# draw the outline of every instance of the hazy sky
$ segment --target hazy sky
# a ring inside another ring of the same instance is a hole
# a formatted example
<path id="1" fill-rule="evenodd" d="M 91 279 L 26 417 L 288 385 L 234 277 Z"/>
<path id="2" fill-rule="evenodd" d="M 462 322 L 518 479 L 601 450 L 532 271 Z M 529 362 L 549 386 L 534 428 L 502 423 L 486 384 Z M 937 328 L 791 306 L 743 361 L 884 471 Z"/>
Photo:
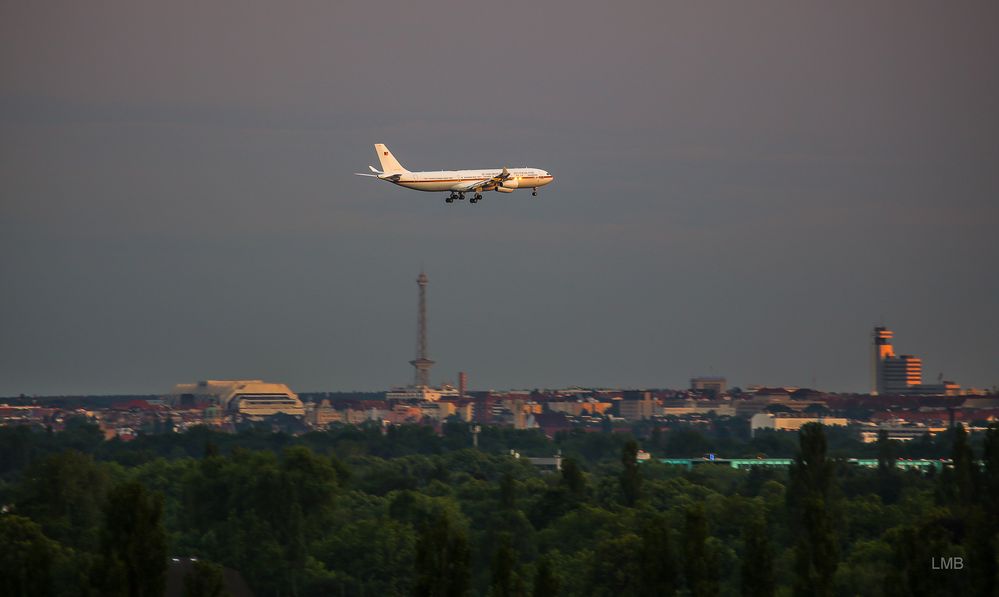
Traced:
<path id="1" fill-rule="evenodd" d="M 871 326 L 882 321 L 896 332 L 896 349 L 923 357 L 926 382 L 942 373 L 966 386 L 999 385 L 999 2 L 439 2 L 38 2 L 5 0 L 0 12 L 0 394 L 165 392 L 175 383 L 207 378 L 257 377 L 288 383 L 298 391 L 380 389 L 409 381 L 415 344 L 417 276 L 422 265 L 430 277 L 430 349 L 436 382 L 466 370 L 473 389 L 564 386 L 684 387 L 692 375 L 725 375 L 732 384 L 793 384 L 840 391 L 868 389 Z M 538 193 L 489 194 L 475 206 L 350 175 L 376 162 L 373 142 L 386 142 L 408 169 L 532 166 L 550 170 L 557 179 Z"/>

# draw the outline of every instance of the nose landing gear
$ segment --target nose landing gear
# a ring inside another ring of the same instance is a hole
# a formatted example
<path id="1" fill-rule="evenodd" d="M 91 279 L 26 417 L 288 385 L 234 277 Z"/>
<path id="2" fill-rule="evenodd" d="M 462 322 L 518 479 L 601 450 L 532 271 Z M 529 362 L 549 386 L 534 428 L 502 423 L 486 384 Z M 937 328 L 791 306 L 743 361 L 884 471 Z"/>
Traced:
<path id="1" fill-rule="evenodd" d="M 537 188 L 533 188 L 532 191 L 532 196 L 536 196 L 538 195 Z"/>

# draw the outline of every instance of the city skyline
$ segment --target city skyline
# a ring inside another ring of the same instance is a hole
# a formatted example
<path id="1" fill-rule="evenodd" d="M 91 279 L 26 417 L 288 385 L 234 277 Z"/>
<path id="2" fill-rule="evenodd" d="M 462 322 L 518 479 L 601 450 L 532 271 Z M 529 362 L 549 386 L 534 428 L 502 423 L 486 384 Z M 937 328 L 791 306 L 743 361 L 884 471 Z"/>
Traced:
<path id="1" fill-rule="evenodd" d="M 881 365 L 884 355 L 916 361 L 916 371 L 907 375 L 915 375 L 909 383 L 914 395 L 944 395 L 944 385 L 937 384 L 917 385 L 922 383 L 920 358 L 910 354 L 895 355 L 891 346 L 893 331 L 878 325 L 874 330 L 874 363 L 871 370 L 872 382 L 877 386 L 865 391 L 856 391 L 822 387 L 816 384 L 763 383 L 729 384 L 730 380 L 723 375 L 703 377 L 696 376 L 689 379 L 691 385 L 697 382 L 721 383 L 721 389 L 730 385 L 734 388 L 799 387 L 844 394 L 869 394 L 876 397 L 879 393 L 896 394 L 907 394 L 903 388 L 905 383 L 888 391 L 876 389 L 881 387 Z M 420 288 L 418 314 L 416 359 L 408 362 L 414 369 L 413 383 L 406 387 L 414 388 L 434 385 L 429 378 L 429 372 L 435 362 L 426 357 L 427 334 L 425 289 L 428 284 L 428 277 L 422 268 L 416 282 Z M 581 384 L 567 383 L 559 385 L 535 386 L 513 384 L 505 386 L 485 388 L 475 388 L 476 391 L 515 390 L 538 389 L 545 391 L 577 387 L 593 389 L 682 389 L 685 384 L 636 386 L 627 384 L 616 386 L 605 384 Z M 366 388 L 308 388 L 305 393 L 342 392 L 381 392 L 391 388 L 387 385 L 382 387 Z M 963 395 L 962 389 L 977 392 L 994 390 L 995 384 L 978 387 L 964 386 L 953 381 L 944 381 L 954 393 L 949 395 Z M 453 380 L 445 373 L 436 385 L 454 386 L 465 372 L 456 371 Z M 126 394 L 160 394 L 160 391 L 133 391 Z M 90 395 L 100 395 L 100 392 L 91 392 Z"/>
<path id="2" fill-rule="evenodd" d="M 999 219 L 999 111 L 995 4 L 953 7 L 924 2 L 847 6 L 637 4 L 620 7 L 511 3 L 508 10 L 536 15 L 521 27 L 465 40 L 452 33 L 483 16 L 477 8 L 449 0 L 396 8 L 393 19 L 370 19 L 370 7 L 359 2 L 283 10 L 181 1 L 165 6 L 7 4 L 0 8 L 0 271 L 0 395 L 156 393 L 191 379 L 276 379 L 302 390 L 381 390 L 410 380 L 412 352 L 412 277 L 422 263 L 434 281 L 429 334 L 438 382 L 466 370 L 473 387 L 683 387 L 692 375 L 724 375 L 732 385 L 793 385 L 862 393 L 870 387 L 869 329 L 881 323 L 904 335 L 904 345 L 923 359 L 925 380 L 943 374 L 967 387 L 992 387 L 999 359 L 995 226 Z M 542 163 L 556 178 L 539 196 L 490 194 L 472 211 L 351 175 L 370 162 L 371 142 L 387 142 L 399 155 L 420 156 L 413 169 Z M 449 91 L 427 72 L 501 78 L 505 84 Z"/>

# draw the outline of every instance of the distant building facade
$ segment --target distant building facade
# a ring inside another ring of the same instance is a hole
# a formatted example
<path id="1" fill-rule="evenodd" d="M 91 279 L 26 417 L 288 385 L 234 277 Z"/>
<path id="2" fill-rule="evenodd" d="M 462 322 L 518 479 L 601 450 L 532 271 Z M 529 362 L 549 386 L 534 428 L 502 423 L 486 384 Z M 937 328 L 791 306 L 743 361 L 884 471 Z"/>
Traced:
<path id="1" fill-rule="evenodd" d="M 623 393 L 622 399 L 617 403 L 618 415 L 623 419 L 631 421 L 649 419 L 653 417 L 657 405 L 656 401 L 652 399 L 652 392 L 646 391 L 634 391 L 628 390 Z"/>
<path id="2" fill-rule="evenodd" d="M 809 416 L 798 414 L 787 416 L 778 415 L 767 413 L 757 413 L 750 418 L 751 435 L 755 435 L 756 429 L 788 430 L 792 431 L 797 430 L 806 424 L 811 423 L 818 423 L 831 426 L 844 426 L 848 425 L 848 420 L 844 418 L 834 417 Z"/>
<path id="3" fill-rule="evenodd" d="M 311 403 L 306 409 L 306 418 L 310 425 L 316 428 L 324 429 L 332 424 L 342 422 L 343 418 L 342 413 L 333 408 L 328 399 L 323 399 L 317 403 Z"/>
<path id="4" fill-rule="evenodd" d="M 424 402 L 432 402 L 440 400 L 442 398 L 458 398 L 460 394 L 459 390 L 448 384 L 444 384 L 439 388 L 428 386 L 410 386 L 395 388 L 385 393 L 385 399 L 389 401 Z"/>
<path id="5" fill-rule="evenodd" d="M 177 384 L 168 399 L 174 404 L 181 405 L 198 402 L 216 405 L 226 414 L 237 414 L 252 418 L 259 418 L 281 414 L 300 416 L 305 415 L 305 408 L 298 396 L 287 385 L 259 380 L 206 380 L 188 384 Z"/>
<path id="6" fill-rule="evenodd" d="M 690 380 L 690 386 L 693 391 L 709 395 L 716 398 L 719 397 L 727 391 L 727 380 L 723 377 L 695 377 Z"/>

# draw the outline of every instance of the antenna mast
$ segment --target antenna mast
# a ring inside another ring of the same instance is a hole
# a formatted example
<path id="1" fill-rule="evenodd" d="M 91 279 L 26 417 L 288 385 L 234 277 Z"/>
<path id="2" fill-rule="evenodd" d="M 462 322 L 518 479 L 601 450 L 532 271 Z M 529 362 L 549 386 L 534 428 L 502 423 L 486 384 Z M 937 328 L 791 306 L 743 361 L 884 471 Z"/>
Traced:
<path id="1" fill-rule="evenodd" d="M 416 358 L 409 363 L 414 366 L 414 385 L 418 387 L 426 387 L 430 385 L 429 372 L 434 362 L 427 357 L 427 327 L 426 304 L 426 288 L 428 284 L 428 278 L 422 270 L 417 279 L 419 290 L 418 319 Z"/>

